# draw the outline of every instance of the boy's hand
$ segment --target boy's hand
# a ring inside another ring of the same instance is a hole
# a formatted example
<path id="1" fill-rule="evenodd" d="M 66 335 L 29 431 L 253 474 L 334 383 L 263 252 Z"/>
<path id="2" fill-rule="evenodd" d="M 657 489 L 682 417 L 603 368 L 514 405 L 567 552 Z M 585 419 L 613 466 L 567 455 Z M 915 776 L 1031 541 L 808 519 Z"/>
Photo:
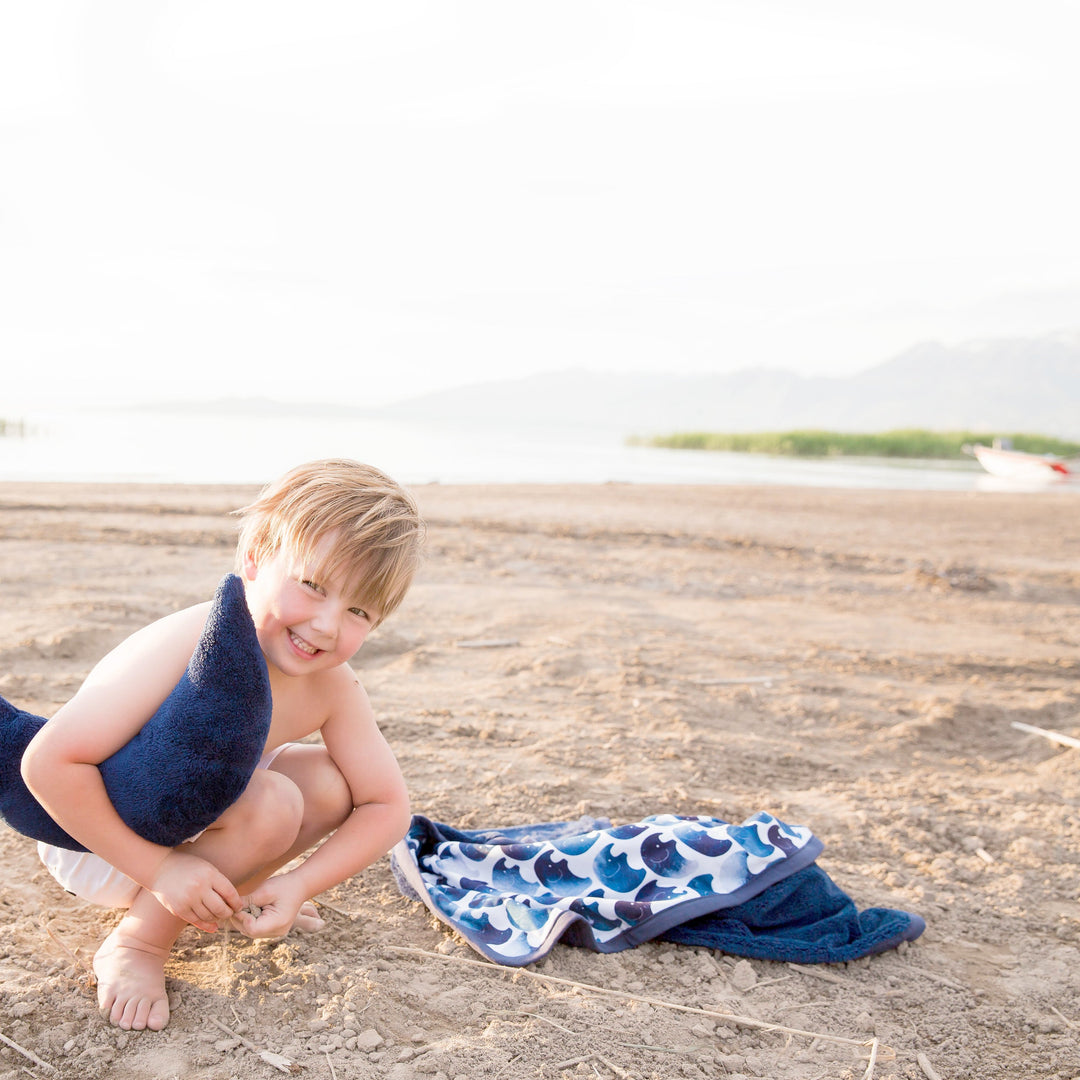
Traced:
<path id="1" fill-rule="evenodd" d="M 234 917 L 233 924 L 251 938 L 276 938 L 285 936 L 293 926 L 301 907 L 307 899 L 304 892 L 287 873 L 269 878 L 250 895 L 242 898 L 243 908 L 252 907 L 258 909 L 258 914 L 253 914 L 247 910 L 242 910 Z"/>
<path id="2" fill-rule="evenodd" d="M 232 883 L 213 865 L 200 857 L 180 851 L 173 851 L 168 855 L 159 868 L 150 888 L 155 897 L 173 914 L 200 929 L 212 933 L 241 908 L 241 899 Z"/>

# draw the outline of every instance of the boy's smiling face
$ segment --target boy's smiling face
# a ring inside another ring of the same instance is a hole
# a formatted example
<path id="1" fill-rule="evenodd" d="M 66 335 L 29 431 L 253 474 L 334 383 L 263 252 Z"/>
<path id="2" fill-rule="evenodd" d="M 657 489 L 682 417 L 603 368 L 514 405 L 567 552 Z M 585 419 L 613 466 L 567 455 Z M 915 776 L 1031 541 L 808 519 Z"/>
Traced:
<path id="1" fill-rule="evenodd" d="M 257 562 L 249 555 L 244 556 L 243 569 L 247 600 L 262 650 L 268 662 L 286 675 L 301 676 L 339 666 L 355 654 L 378 619 L 379 613 L 347 589 L 346 583 L 336 576 L 320 577 L 314 569 L 322 560 L 320 556 L 333 543 L 331 537 L 321 541 L 310 564 L 285 548 Z"/>

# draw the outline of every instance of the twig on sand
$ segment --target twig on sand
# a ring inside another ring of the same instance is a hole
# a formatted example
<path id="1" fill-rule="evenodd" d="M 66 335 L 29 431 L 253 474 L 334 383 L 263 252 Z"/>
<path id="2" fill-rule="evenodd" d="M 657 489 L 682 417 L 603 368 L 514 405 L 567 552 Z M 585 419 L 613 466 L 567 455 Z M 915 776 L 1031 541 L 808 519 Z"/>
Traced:
<path id="1" fill-rule="evenodd" d="M 926 1055 L 922 1052 L 918 1052 L 916 1057 L 917 1063 L 927 1079 L 928 1080 L 942 1080 L 940 1074 L 934 1069 Z"/>
<path id="2" fill-rule="evenodd" d="M 558 1070 L 562 1070 L 573 1067 L 579 1064 L 589 1062 L 595 1056 L 591 1053 L 586 1055 L 575 1057 L 556 1064 L 553 1067 Z"/>
<path id="3" fill-rule="evenodd" d="M 858 1040 L 788 1027 L 720 1011 L 703 1009 L 634 994 L 614 989 L 538 973 L 518 967 L 508 967 L 454 955 L 447 955 L 411 947 L 385 946 L 388 951 L 479 967 L 493 974 L 528 977 L 535 980 L 567 986 L 660 1007 L 720 1019 L 743 1026 L 768 1031 L 774 1031 L 861 1048 L 876 1047 L 878 1042 L 877 1038 Z"/>
<path id="4" fill-rule="evenodd" d="M 330 1072 L 331 1076 L 331 1080 L 337 1080 L 336 1073 L 333 1063 L 330 1057 L 329 1052 L 324 1052 Z"/>
<path id="5" fill-rule="evenodd" d="M 318 902 L 318 906 L 350 919 L 361 918 L 362 912 L 352 912 L 335 906 L 320 899 Z"/>
<path id="6" fill-rule="evenodd" d="M 590 1054 L 564 1061 L 553 1066 L 557 1070 L 562 1070 L 573 1067 L 579 1064 L 591 1064 L 595 1061 L 606 1067 L 623 1080 L 630 1080 L 630 1074 L 626 1071 L 598 1053 L 594 1052 Z M 593 1067 L 593 1073 L 597 1073 L 594 1065 Z"/>
<path id="7" fill-rule="evenodd" d="M 736 678 L 694 677 L 687 680 L 696 685 L 703 686 L 758 684 L 769 686 L 775 681 L 783 680 L 784 676 L 757 676 Z"/>
<path id="8" fill-rule="evenodd" d="M 878 1040 L 875 1036 L 871 1045 L 868 1063 L 866 1071 L 864 1075 L 864 1080 L 872 1080 L 880 1045 Z"/>
<path id="9" fill-rule="evenodd" d="M 266 1063 L 282 1072 L 289 1074 L 295 1074 L 301 1072 L 301 1066 L 284 1056 L 271 1051 L 261 1049 L 257 1045 L 231 1029 L 214 1017 L 206 1017 L 209 1021 L 221 1030 L 233 1038 L 237 1039 L 246 1048 L 255 1053 Z"/>
<path id="10" fill-rule="evenodd" d="M 641 1049 L 654 1052 L 673 1054 L 679 1055 L 688 1054 L 693 1052 L 693 1048 L 666 1047 L 653 1044 L 637 1043 L 625 1043 L 621 1042 L 616 1044 L 623 1048 L 632 1049 Z"/>
<path id="11" fill-rule="evenodd" d="M 29 1050 L 23 1047 L 0 1032 L 0 1040 L 6 1045 L 31 1061 L 36 1065 L 52 1073 L 58 1073 L 56 1067 L 45 1061 Z"/>
<path id="12" fill-rule="evenodd" d="M 1077 1029 L 1080 1025 L 1075 1021 L 1071 1020 L 1067 1017 L 1058 1009 L 1054 1005 L 1049 1005 L 1051 1011 L 1057 1015 L 1066 1025 L 1069 1029 Z"/>
<path id="13" fill-rule="evenodd" d="M 491 648 L 498 648 L 518 646 L 520 642 L 516 639 L 486 639 L 460 640 L 455 642 L 455 646 L 459 648 L 472 648 L 476 649 Z"/>
<path id="14" fill-rule="evenodd" d="M 549 1024 L 560 1030 L 569 1034 L 577 1036 L 581 1034 L 540 1014 L 520 1010 L 516 1010 L 502 1014 L 510 1016 L 517 1015 L 531 1017 Z"/>
<path id="15" fill-rule="evenodd" d="M 1052 730 L 1030 725 L 1016 721 L 1012 721 L 1011 726 L 1016 729 L 1029 733 L 1039 735 L 1053 742 L 1067 747 L 1080 749 L 1080 739 Z"/>
<path id="16" fill-rule="evenodd" d="M 813 977 L 817 979 L 838 985 L 850 987 L 853 985 L 851 981 L 829 971 L 816 967 L 805 965 L 799 965 L 792 963 L 785 965 L 801 974 Z"/>
<path id="17" fill-rule="evenodd" d="M 912 973 L 954 989 L 962 991 L 970 991 L 969 987 L 955 980 L 911 965 L 906 965 L 906 971 Z"/>
<path id="18" fill-rule="evenodd" d="M 598 1053 L 594 1055 L 595 1059 L 608 1068 L 618 1076 L 624 1080 L 630 1080 L 630 1073 L 615 1064 Z"/>
<path id="19" fill-rule="evenodd" d="M 50 939 L 73 961 L 85 971 L 89 988 L 93 989 L 97 983 L 96 975 L 91 964 L 70 948 L 51 928 L 51 920 L 46 916 L 41 916 L 40 924 Z"/>

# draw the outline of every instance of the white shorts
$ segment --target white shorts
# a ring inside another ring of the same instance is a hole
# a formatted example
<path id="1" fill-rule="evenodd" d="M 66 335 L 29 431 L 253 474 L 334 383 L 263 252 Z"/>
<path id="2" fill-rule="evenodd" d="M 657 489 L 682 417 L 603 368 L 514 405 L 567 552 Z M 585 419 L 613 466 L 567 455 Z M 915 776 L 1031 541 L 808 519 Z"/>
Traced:
<path id="1" fill-rule="evenodd" d="M 104 907 L 117 908 L 129 908 L 142 887 L 99 856 L 91 852 L 75 851 L 39 842 L 37 846 L 39 856 L 50 873 L 65 890 L 82 899 Z M 282 751 L 293 744 L 285 743 L 263 755 L 257 767 L 265 770 Z M 200 833 L 185 842 L 193 842 Z"/>

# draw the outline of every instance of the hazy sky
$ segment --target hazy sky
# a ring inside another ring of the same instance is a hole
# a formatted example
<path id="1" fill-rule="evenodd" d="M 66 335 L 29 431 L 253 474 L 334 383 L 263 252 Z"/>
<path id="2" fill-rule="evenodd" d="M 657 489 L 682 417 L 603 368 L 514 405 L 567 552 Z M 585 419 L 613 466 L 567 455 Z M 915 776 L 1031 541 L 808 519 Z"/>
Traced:
<path id="1" fill-rule="evenodd" d="M 699 371 L 766 365 L 837 375 L 879 364 L 913 343 L 1080 329 L 1080 177 L 1075 112 L 1080 95 L 1080 6 L 1070 2 L 731 2 L 724 0 L 333 2 L 94 0 L 67 2 L 0 0 L 0 412 L 50 400 L 247 395 L 375 403 L 442 386 L 560 368 Z"/>

